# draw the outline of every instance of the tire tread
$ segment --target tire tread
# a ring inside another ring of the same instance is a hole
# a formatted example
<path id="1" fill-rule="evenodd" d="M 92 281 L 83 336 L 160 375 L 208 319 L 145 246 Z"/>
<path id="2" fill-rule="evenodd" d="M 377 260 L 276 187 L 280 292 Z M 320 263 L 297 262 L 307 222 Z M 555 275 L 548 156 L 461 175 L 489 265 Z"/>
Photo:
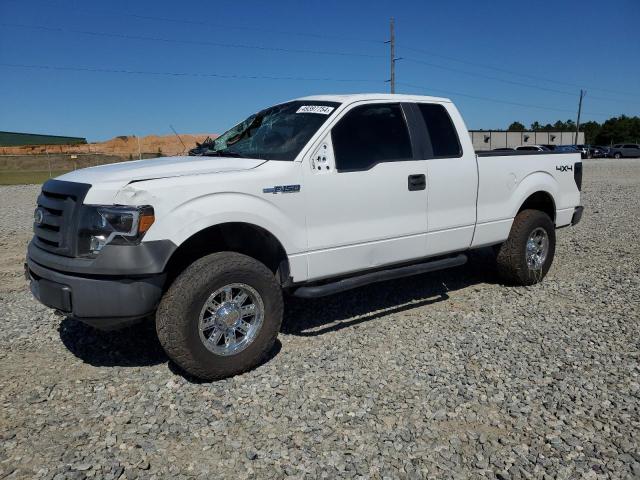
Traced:
<path id="1" fill-rule="evenodd" d="M 183 369 L 196 377 L 208 380 L 214 380 L 244 373 L 265 360 L 278 335 L 283 312 L 282 294 L 273 274 L 265 265 L 250 257 L 234 252 L 218 252 L 203 257 L 196 261 L 178 276 L 163 297 L 156 313 L 156 327 L 158 338 L 168 356 Z M 251 361 L 241 363 L 231 372 L 216 372 L 209 366 L 205 366 L 195 357 L 189 348 L 182 319 L 190 307 L 191 296 L 183 294 L 187 291 L 192 291 L 212 277 L 239 270 L 252 271 L 257 275 L 272 279 L 271 286 L 274 290 L 270 293 L 275 305 L 274 315 L 278 324 L 264 344 L 265 348 Z"/>
<path id="2" fill-rule="evenodd" d="M 555 232 L 553 223 L 547 214 L 539 210 L 531 209 L 526 209 L 518 213 L 515 218 L 508 238 L 498 249 L 496 260 L 498 273 L 505 282 L 515 285 L 532 285 L 542 280 L 550 267 L 555 251 Z M 541 223 L 546 226 L 549 235 L 550 249 L 547 260 L 539 275 L 532 275 L 523 258 L 525 254 L 522 247 L 523 240 L 525 242 L 533 226 Z"/>

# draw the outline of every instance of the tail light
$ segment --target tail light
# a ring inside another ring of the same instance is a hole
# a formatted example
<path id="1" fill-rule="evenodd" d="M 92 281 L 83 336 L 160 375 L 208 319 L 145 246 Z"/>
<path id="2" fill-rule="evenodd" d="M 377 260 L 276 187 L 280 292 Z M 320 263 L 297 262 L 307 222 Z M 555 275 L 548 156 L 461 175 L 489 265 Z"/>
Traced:
<path id="1" fill-rule="evenodd" d="M 581 191 L 582 185 L 583 170 L 582 166 L 582 162 L 578 162 L 574 164 L 574 179 L 577 187 L 579 191 Z"/>

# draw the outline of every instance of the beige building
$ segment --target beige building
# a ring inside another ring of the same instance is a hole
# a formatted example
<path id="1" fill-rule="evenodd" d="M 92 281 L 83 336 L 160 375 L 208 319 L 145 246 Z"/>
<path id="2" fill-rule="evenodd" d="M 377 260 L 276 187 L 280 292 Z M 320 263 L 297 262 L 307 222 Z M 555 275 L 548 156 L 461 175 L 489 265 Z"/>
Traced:
<path id="1" fill-rule="evenodd" d="M 498 148 L 512 148 L 523 145 L 561 145 L 584 144 L 584 132 L 579 132 L 577 142 L 575 142 L 575 132 L 543 132 L 525 131 L 521 132 L 499 131 L 470 130 L 469 132 L 475 151 L 490 150 Z"/>

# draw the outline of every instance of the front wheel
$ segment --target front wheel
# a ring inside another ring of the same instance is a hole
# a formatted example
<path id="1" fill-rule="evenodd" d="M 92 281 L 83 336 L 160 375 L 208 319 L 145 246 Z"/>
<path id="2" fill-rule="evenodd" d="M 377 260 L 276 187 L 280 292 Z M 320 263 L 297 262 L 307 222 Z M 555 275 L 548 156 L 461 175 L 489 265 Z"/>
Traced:
<path id="1" fill-rule="evenodd" d="M 517 285 L 532 285 L 541 281 L 546 275 L 551 266 L 555 252 L 555 227 L 548 215 L 538 210 L 527 209 L 519 213 L 515 218 L 508 238 L 497 250 L 497 265 L 499 274 L 506 283 Z"/>
<path id="2" fill-rule="evenodd" d="M 169 357 L 187 372 L 203 380 L 213 380 L 229 377 L 246 371 L 258 365 L 265 359 L 275 342 L 282 321 L 283 305 L 281 289 L 273 274 L 265 265 L 250 257 L 234 252 L 220 252 L 203 257 L 195 262 L 180 274 L 163 297 L 156 314 L 156 327 L 159 340 Z"/>
<path id="3" fill-rule="evenodd" d="M 615 159 L 619 159 L 623 157 L 622 156 L 621 153 L 615 153 L 614 156 Z"/>

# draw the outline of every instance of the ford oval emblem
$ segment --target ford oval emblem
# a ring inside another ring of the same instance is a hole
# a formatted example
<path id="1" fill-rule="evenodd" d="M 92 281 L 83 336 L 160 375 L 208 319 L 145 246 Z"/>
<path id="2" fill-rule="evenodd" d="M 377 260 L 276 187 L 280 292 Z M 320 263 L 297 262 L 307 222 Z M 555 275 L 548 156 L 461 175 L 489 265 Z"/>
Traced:
<path id="1" fill-rule="evenodd" d="M 34 212 L 34 220 L 35 224 L 39 225 L 43 223 L 44 219 L 44 213 L 42 209 L 41 208 L 37 208 Z"/>

